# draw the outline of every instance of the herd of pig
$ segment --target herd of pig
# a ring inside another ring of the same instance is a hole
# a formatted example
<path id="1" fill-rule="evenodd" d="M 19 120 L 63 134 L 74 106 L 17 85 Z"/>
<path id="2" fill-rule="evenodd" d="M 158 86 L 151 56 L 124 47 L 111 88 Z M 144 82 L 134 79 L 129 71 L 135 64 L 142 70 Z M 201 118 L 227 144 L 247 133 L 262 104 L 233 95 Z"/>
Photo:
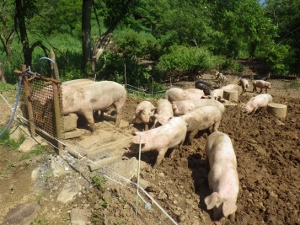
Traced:
<path id="1" fill-rule="evenodd" d="M 210 134 L 207 139 L 205 149 L 210 169 L 208 176 L 209 186 L 212 194 L 208 196 L 204 200 L 208 210 L 213 209 L 214 215 L 214 224 L 220 224 L 228 216 L 233 219 L 237 208 L 236 203 L 239 190 L 239 181 L 237 171 L 237 160 L 231 140 L 227 134 L 218 131 L 225 109 L 224 104 L 217 100 L 221 97 L 223 90 L 230 89 L 236 89 L 242 87 L 244 93 L 249 86 L 249 82 L 245 79 L 240 79 L 238 84 L 229 84 L 218 89 L 212 90 L 210 83 L 203 80 L 195 81 L 195 88 L 186 89 L 176 88 L 171 88 L 166 91 L 162 98 L 157 101 L 155 106 L 149 101 L 142 101 L 137 105 L 132 124 L 138 119 L 145 125 L 145 130 L 136 132 L 133 138 L 132 143 L 128 149 L 132 153 L 137 152 L 140 147 L 142 152 L 154 150 L 158 153 L 154 168 L 158 167 L 164 158 L 165 154 L 168 150 L 176 147 L 180 150 L 185 141 L 189 144 L 192 144 L 194 138 L 199 131 L 206 131 Z M 95 132 L 94 112 L 100 111 L 102 115 L 104 110 L 112 106 L 116 109 L 117 114 L 116 123 L 118 125 L 120 121 L 120 115 L 127 99 L 127 93 L 125 87 L 117 83 L 110 81 L 103 81 L 97 82 L 86 79 L 78 79 L 62 83 L 63 109 L 63 114 L 74 113 L 84 115 L 91 128 Z M 250 113 L 254 112 L 259 108 L 267 106 L 268 103 L 272 101 L 272 95 L 267 94 L 259 94 L 254 97 L 250 98 L 243 108 L 243 112 Z M 266 89 L 271 88 L 271 83 L 262 80 L 252 81 L 253 89 L 253 93 L 257 88 Z M 174 153 L 174 149 L 170 156 L 171 158 Z M 149 128 L 150 122 L 152 126 Z"/>

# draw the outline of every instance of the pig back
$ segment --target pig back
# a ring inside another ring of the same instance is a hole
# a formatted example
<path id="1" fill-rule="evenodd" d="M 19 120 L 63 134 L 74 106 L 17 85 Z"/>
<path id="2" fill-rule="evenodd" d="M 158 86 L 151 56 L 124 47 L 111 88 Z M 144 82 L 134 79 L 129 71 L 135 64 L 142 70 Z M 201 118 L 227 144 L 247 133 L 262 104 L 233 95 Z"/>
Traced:
<path id="1" fill-rule="evenodd" d="M 207 155 L 210 167 L 213 167 L 215 163 L 216 164 L 220 164 L 223 162 L 231 162 L 232 165 L 236 168 L 237 164 L 236 157 L 230 137 L 226 134 L 218 131 L 213 133 L 207 138 L 207 139 L 205 147 L 206 157 Z M 229 163 L 225 163 L 225 165 L 227 164 Z"/>

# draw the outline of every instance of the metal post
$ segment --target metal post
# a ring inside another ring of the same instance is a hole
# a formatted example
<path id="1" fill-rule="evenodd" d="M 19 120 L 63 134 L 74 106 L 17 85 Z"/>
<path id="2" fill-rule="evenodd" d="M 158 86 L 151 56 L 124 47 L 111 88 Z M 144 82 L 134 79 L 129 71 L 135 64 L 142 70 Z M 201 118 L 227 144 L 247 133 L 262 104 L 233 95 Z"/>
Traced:
<path id="1" fill-rule="evenodd" d="M 25 95 L 27 107 L 28 113 L 29 126 L 31 135 L 33 138 L 35 135 L 35 131 L 34 118 L 33 114 L 32 103 L 30 95 L 30 89 L 29 85 L 28 78 L 29 77 L 25 76 L 23 78 L 23 83 L 25 91 Z M 26 70 L 26 65 L 22 65 L 22 72 L 23 74 Z"/>

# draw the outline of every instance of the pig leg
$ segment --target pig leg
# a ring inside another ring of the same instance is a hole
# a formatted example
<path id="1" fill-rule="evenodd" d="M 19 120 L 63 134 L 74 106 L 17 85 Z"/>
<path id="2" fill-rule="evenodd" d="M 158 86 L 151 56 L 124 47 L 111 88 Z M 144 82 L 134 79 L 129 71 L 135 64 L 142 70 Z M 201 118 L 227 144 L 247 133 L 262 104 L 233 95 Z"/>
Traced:
<path id="1" fill-rule="evenodd" d="M 194 137 L 197 135 L 198 131 L 199 130 L 195 130 L 191 132 L 190 133 L 188 136 L 188 143 L 192 145 Z"/>
<path id="2" fill-rule="evenodd" d="M 235 222 L 235 213 L 233 213 L 229 215 L 229 218 L 232 223 Z"/>
<path id="3" fill-rule="evenodd" d="M 145 130 L 146 132 L 149 128 L 148 123 L 145 123 Z"/>
<path id="4" fill-rule="evenodd" d="M 93 110 L 91 109 L 86 109 L 84 113 L 83 111 L 83 115 L 86 119 L 91 128 L 93 133 L 94 133 L 95 129 L 96 130 L 93 114 Z"/>
<path id="5" fill-rule="evenodd" d="M 155 169 L 159 168 L 158 167 L 161 163 L 164 158 L 166 151 L 167 153 L 168 148 L 164 148 L 162 149 L 158 149 L 158 153 L 156 162 L 153 167 Z"/>
<path id="6" fill-rule="evenodd" d="M 212 132 L 214 132 L 218 131 L 219 125 L 220 125 L 220 121 L 216 122 L 212 125 Z"/>
<path id="7" fill-rule="evenodd" d="M 262 93 L 262 89 L 264 88 L 261 88 L 260 93 Z"/>
<path id="8" fill-rule="evenodd" d="M 253 93 L 257 91 L 255 86 L 254 88 L 253 86 Z"/>

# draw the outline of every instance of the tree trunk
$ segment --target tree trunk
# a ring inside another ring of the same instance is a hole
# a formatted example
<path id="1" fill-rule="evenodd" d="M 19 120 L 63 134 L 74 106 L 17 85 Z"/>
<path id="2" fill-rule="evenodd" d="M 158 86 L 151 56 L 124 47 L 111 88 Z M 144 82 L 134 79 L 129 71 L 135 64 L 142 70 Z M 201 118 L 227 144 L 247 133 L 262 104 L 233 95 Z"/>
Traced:
<path id="1" fill-rule="evenodd" d="M 82 71 L 85 73 L 83 74 L 87 74 L 87 67 L 91 57 L 91 44 L 90 37 L 91 27 L 90 23 L 91 19 L 91 12 L 92 8 L 93 0 L 83 0 L 82 7 L 82 54 Z"/>
<path id="2" fill-rule="evenodd" d="M 0 61 L 0 73 L 1 81 L 4 83 L 6 83 L 6 81 L 3 69 L 2 63 Z"/>
<path id="3" fill-rule="evenodd" d="M 24 8 L 22 4 L 22 0 L 15 0 L 16 8 L 16 18 L 18 22 L 20 32 L 21 42 L 23 47 L 23 51 L 24 59 L 26 67 L 31 66 L 32 56 L 32 51 L 29 46 L 29 43 L 27 33 L 26 25 L 25 21 Z"/>

